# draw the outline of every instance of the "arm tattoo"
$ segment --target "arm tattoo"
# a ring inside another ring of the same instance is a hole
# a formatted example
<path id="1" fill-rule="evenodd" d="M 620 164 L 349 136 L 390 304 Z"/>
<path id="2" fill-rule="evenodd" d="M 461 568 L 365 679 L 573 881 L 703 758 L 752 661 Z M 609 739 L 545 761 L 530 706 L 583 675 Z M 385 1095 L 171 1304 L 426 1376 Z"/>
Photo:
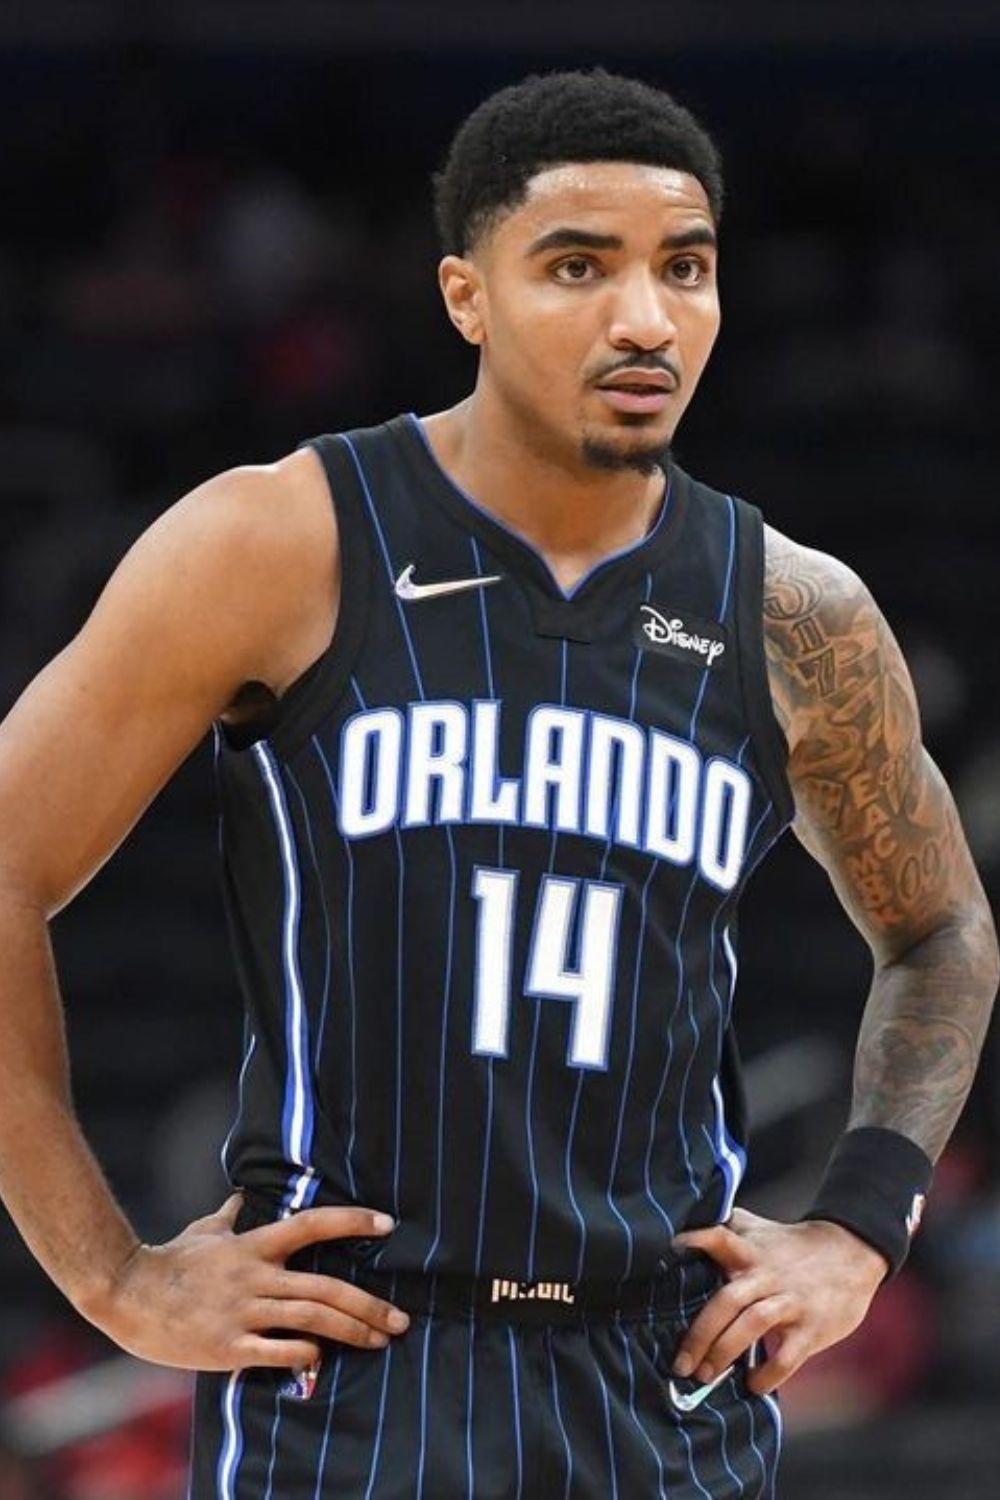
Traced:
<path id="1" fill-rule="evenodd" d="M 971 1087 L 997 983 L 997 952 L 993 924 L 949 791 L 922 743 L 912 685 L 898 645 L 868 592 L 848 568 L 769 531 L 764 597 L 765 639 L 774 706 L 790 745 L 789 773 L 797 805 L 796 833 L 828 873 L 846 910 L 873 950 L 875 974 L 859 1038 L 851 1125 L 881 1124 L 911 1136 L 933 1158 L 941 1152 Z"/>

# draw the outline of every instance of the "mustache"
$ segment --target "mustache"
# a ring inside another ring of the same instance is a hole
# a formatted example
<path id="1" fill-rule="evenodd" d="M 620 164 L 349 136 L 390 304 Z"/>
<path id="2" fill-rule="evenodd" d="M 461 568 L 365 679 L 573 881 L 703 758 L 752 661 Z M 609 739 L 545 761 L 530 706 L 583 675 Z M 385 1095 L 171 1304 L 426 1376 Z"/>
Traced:
<path id="1" fill-rule="evenodd" d="M 591 383 L 601 383 L 620 373 L 638 370 L 644 370 L 667 373 L 679 387 L 680 381 L 680 371 L 673 362 L 657 353 L 637 353 L 603 368 L 591 377 Z"/>

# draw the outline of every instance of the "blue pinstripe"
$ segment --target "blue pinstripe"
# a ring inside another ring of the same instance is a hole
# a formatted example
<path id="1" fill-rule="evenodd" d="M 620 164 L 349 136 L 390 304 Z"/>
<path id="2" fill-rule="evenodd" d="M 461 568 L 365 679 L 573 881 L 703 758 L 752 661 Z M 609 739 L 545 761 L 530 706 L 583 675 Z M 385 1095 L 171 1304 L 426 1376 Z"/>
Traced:
<path id="1" fill-rule="evenodd" d="M 606 1382 L 599 1363 L 595 1359 L 594 1368 L 597 1375 L 601 1391 L 605 1420 L 605 1431 L 608 1445 L 609 1471 L 611 1483 L 611 1495 L 617 1500 L 618 1492 L 617 1464 L 611 1422 L 610 1406 Z"/>
<path id="2" fill-rule="evenodd" d="M 693 1045 L 689 1052 L 682 1078 L 677 1104 L 678 1126 L 685 1163 L 692 1194 L 697 1198 L 698 1190 L 687 1135 L 684 1126 L 684 1114 L 688 1085 L 693 1065 L 700 1043 L 700 1029 L 697 1024 L 694 1009 L 693 993 L 690 986 L 687 986 L 687 1018 L 693 1038 Z"/>
<path id="3" fill-rule="evenodd" d="M 487 1088 L 486 1125 L 484 1136 L 482 1177 L 480 1187 L 479 1221 L 477 1231 L 475 1270 L 477 1276 L 482 1273 L 484 1231 L 485 1233 L 486 1204 L 492 1136 L 494 1099 L 494 1064 L 495 1060 L 492 1056 L 486 1059 L 487 1069 Z"/>
<path id="4" fill-rule="evenodd" d="M 264 1500 L 271 1500 L 273 1492 L 273 1478 L 277 1455 L 277 1434 L 281 1416 L 280 1397 L 275 1396 L 275 1411 L 270 1434 L 270 1455 L 268 1467 Z"/>
<path id="5" fill-rule="evenodd" d="M 529 1167 L 532 1185 L 532 1209 L 530 1223 L 526 1280 L 534 1280 L 534 1263 L 540 1195 L 535 1158 L 531 1118 L 538 1035 L 540 1024 L 541 1004 L 536 1000 L 525 1102 L 525 1124 Z"/>
<path id="6" fill-rule="evenodd" d="M 551 1337 L 547 1341 L 547 1353 L 551 1376 L 552 1395 L 557 1422 L 562 1439 L 566 1458 L 566 1480 L 563 1500 L 568 1500 L 572 1488 L 573 1470 L 572 1451 L 561 1410 L 558 1381 Z"/>
<path id="7" fill-rule="evenodd" d="M 512 1397 L 517 1460 L 517 1488 L 515 1500 L 520 1500 L 523 1483 L 523 1449 L 520 1410 L 520 1402 L 516 1344 L 512 1327 L 508 1324 L 507 1329 L 511 1359 Z"/>
<path id="8" fill-rule="evenodd" d="M 572 1151 L 586 1070 L 580 1068 L 578 1072 L 564 1155 L 564 1169 L 569 1199 L 580 1228 L 580 1239 L 576 1273 L 576 1280 L 582 1279 L 586 1246 L 586 1221 L 580 1209 L 572 1183 Z"/>
<path id="9" fill-rule="evenodd" d="M 468 1321 L 469 1346 L 468 1353 L 466 1403 L 466 1490 L 467 1500 L 472 1500 L 474 1481 L 473 1452 L 474 1398 L 475 1377 L 474 1373 L 475 1355 L 475 1322 L 471 1317 Z"/>
<path id="10" fill-rule="evenodd" d="M 749 1424 L 748 1438 L 749 1444 L 761 1467 L 761 1483 L 758 1493 L 757 1500 L 761 1500 L 768 1483 L 768 1469 L 763 1455 L 756 1441 L 756 1425 L 752 1403 L 743 1396 L 740 1401 L 746 1406 Z"/>
<path id="11" fill-rule="evenodd" d="M 244 1105 L 244 1082 L 251 1061 L 256 1049 L 256 1035 L 249 1030 L 249 1020 L 245 1026 L 247 1041 L 238 1081 L 237 1101 L 237 1110 L 235 1118 L 222 1147 L 221 1156 L 222 1167 L 228 1182 L 233 1183 L 230 1163 L 230 1147 L 233 1139 L 241 1125 Z"/>
<path id="12" fill-rule="evenodd" d="M 343 1351 L 337 1354 L 333 1374 L 323 1438 L 318 1461 L 316 1484 L 312 1500 L 322 1500 L 322 1493 L 327 1456 L 340 1375 L 343 1361 Z"/>
<path id="13" fill-rule="evenodd" d="M 384 1365 L 375 1438 L 368 1480 L 364 1495 L 364 1500 L 370 1500 L 380 1459 L 385 1417 L 386 1398 L 391 1360 L 394 1346 L 390 1343 L 383 1351 Z"/>
<path id="14" fill-rule="evenodd" d="M 357 1002 L 354 951 L 354 921 L 355 865 L 350 840 L 344 839 L 343 844 L 348 864 L 347 896 L 345 917 L 346 923 L 346 952 L 349 978 L 350 1020 L 351 1094 L 348 1137 L 345 1155 L 345 1168 L 352 1198 L 357 1199 L 357 1188 L 353 1163 L 356 1138 L 357 1094 Z M 317 737 L 313 735 L 310 741 L 321 764 L 331 797 L 335 819 L 339 819 L 339 801 L 329 763 Z"/>
<path id="15" fill-rule="evenodd" d="M 424 1473 L 426 1457 L 428 1394 L 428 1374 L 430 1338 L 433 1319 L 433 1293 L 432 1291 L 431 1304 L 425 1323 L 421 1361 L 420 1410 L 420 1442 L 417 1471 L 417 1494 L 418 1500 L 423 1496 Z"/>
<path id="16" fill-rule="evenodd" d="M 663 1466 L 659 1451 L 638 1416 L 635 1405 L 635 1383 L 634 1368 L 628 1338 L 621 1326 L 618 1322 L 614 1328 L 622 1341 L 629 1381 L 629 1408 L 633 1421 L 652 1453 L 657 1467 L 659 1500 L 666 1500 Z"/>
<path id="17" fill-rule="evenodd" d="M 638 997 L 640 985 L 641 963 L 647 916 L 648 892 L 657 868 L 656 862 L 652 861 L 640 894 L 640 925 L 636 951 L 632 991 L 629 1042 L 625 1075 L 612 1156 L 611 1169 L 606 1195 L 608 1205 L 625 1229 L 627 1245 L 626 1263 L 623 1276 L 627 1278 L 631 1273 L 634 1245 L 632 1230 L 613 1201 L 612 1190 L 617 1169 L 623 1131 L 628 1091 L 633 1067 L 638 1015 Z M 669 1234 L 674 1234 L 669 1216 L 653 1197 L 653 1205 L 659 1211 Z"/>
<path id="18" fill-rule="evenodd" d="M 446 829 L 450 868 L 450 880 L 447 934 L 447 952 L 445 968 L 439 1054 L 439 1082 L 438 1099 L 436 1204 L 435 1237 L 424 1258 L 423 1267 L 426 1272 L 431 1265 L 441 1239 L 444 1147 L 444 1125 L 446 1086 L 448 1025 L 452 993 L 452 981 L 456 884 L 456 862 L 453 836 L 450 829 Z"/>
<path id="19" fill-rule="evenodd" d="M 692 1445 L 683 1420 L 678 1423 L 677 1428 L 684 1442 L 687 1454 L 687 1459 L 690 1476 L 696 1486 L 706 1500 L 712 1500 L 711 1496 L 699 1479 L 695 1465 Z"/>

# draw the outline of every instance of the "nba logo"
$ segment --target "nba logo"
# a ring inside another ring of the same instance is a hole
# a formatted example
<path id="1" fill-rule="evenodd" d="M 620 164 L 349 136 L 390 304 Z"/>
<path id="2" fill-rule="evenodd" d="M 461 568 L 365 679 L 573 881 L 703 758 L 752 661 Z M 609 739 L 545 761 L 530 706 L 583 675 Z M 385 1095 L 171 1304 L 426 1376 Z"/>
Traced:
<path id="1" fill-rule="evenodd" d="M 320 1361 L 298 1370 L 294 1370 L 281 1386 L 279 1390 L 279 1396 L 287 1398 L 302 1401 L 310 1400 L 313 1395 L 317 1384 L 320 1368 Z"/>

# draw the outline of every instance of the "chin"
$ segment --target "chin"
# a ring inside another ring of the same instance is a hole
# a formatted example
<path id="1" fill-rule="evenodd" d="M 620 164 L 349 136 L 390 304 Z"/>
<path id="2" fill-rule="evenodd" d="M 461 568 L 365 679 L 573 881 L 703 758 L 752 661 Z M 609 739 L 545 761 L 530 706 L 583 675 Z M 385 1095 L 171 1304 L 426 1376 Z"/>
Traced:
<path id="1" fill-rule="evenodd" d="M 658 469 L 666 470 L 670 455 L 670 437 L 655 439 L 650 436 L 644 439 L 622 433 L 617 439 L 607 436 L 589 434 L 584 436 L 581 451 L 585 464 L 611 474 L 632 470 L 648 477 Z"/>

